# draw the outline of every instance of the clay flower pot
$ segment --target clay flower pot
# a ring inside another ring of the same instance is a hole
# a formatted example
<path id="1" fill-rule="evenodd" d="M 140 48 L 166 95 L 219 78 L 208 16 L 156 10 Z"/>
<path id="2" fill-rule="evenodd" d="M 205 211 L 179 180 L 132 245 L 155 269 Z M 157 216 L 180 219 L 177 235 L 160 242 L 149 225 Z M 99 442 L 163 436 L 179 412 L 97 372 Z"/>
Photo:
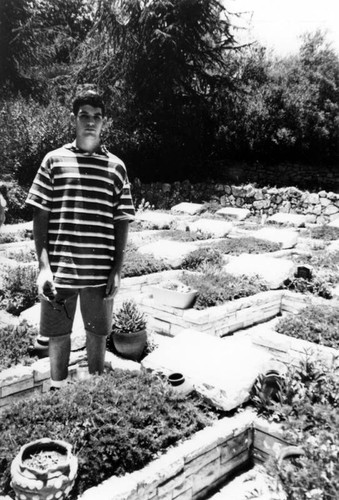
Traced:
<path id="1" fill-rule="evenodd" d="M 63 500 L 67 498 L 74 484 L 77 472 L 78 464 L 77 457 L 71 453 L 72 446 L 68 443 L 60 440 L 54 440 L 46 438 L 42 438 L 22 446 L 18 454 L 12 462 L 11 469 L 11 484 L 16 496 L 16 500 Z"/>
<path id="2" fill-rule="evenodd" d="M 142 355 L 147 343 L 146 317 L 133 300 L 125 300 L 122 304 L 119 310 L 113 314 L 113 319 L 112 330 L 110 338 L 116 352 L 126 358 L 135 361 L 139 361 Z"/>

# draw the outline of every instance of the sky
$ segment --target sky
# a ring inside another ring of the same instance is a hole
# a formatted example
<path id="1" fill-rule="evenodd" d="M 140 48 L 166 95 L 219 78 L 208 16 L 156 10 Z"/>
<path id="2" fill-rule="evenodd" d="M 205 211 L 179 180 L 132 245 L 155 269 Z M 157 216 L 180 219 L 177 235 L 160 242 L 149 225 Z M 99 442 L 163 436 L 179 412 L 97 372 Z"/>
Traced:
<path id="1" fill-rule="evenodd" d="M 242 19 L 235 22 L 241 27 L 250 27 L 250 33 L 247 32 L 245 41 L 257 40 L 267 47 L 273 49 L 277 55 L 297 54 L 301 42 L 300 35 L 306 32 L 314 32 L 319 28 L 327 32 L 326 40 L 331 43 L 332 47 L 339 53 L 339 0 L 223 0 L 222 2 L 229 12 L 244 12 Z"/>

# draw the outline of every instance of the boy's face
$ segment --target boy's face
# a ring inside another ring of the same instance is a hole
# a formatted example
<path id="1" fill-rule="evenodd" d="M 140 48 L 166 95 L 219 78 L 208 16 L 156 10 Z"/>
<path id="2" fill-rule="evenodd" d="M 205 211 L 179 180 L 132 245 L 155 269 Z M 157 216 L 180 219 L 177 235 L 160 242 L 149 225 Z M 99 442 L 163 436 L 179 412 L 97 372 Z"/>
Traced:
<path id="1" fill-rule="evenodd" d="M 84 105 L 80 106 L 79 110 L 76 116 L 72 115 L 75 122 L 76 131 L 76 135 L 77 139 L 85 140 L 86 139 L 91 139 L 91 141 L 98 142 L 100 141 L 100 134 L 105 121 L 105 119 L 103 116 L 101 107 L 94 107 L 90 105 Z"/>

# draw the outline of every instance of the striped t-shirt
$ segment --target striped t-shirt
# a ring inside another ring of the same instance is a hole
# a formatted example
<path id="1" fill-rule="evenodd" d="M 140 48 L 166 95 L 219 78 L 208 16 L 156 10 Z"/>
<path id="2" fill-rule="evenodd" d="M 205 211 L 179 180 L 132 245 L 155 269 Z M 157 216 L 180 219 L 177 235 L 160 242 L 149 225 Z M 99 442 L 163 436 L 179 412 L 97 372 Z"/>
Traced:
<path id="1" fill-rule="evenodd" d="M 56 286 L 80 288 L 105 285 L 114 260 L 114 222 L 121 220 L 133 220 L 135 213 L 125 166 L 121 160 L 110 153 L 103 147 L 96 153 L 90 154 L 77 149 L 74 143 L 64 146 L 46 155 L 35 177 L 27 198 L 27 203 L 50 212 L 48 232 L 49 245 L 48 250 L 51 268 Z"/>

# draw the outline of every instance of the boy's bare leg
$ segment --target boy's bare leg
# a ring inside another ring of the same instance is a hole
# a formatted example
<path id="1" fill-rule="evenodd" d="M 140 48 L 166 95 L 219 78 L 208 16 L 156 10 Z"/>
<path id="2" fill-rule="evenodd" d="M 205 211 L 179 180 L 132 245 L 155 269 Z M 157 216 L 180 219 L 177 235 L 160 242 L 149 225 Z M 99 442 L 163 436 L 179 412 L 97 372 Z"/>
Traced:
<path id="1" fill-rule="evenodd" d="M 68 368 L 70 356 L 71 344 L 71 335 L 69 334 L 55 337 L 50 337 L 49 344 L 50 370 L 51 368 L 51 381 L 62 381 L 68 378 Z"/>
<path id="2" fill-rule="evenodd" d="M 88 365 L 88 369 L 90 374 L 102 374 L 104 370 L 105 355 L 106 349 L 106 335 L 98 335 L 92 332 L 86 331 L 86 344 Z"/>

